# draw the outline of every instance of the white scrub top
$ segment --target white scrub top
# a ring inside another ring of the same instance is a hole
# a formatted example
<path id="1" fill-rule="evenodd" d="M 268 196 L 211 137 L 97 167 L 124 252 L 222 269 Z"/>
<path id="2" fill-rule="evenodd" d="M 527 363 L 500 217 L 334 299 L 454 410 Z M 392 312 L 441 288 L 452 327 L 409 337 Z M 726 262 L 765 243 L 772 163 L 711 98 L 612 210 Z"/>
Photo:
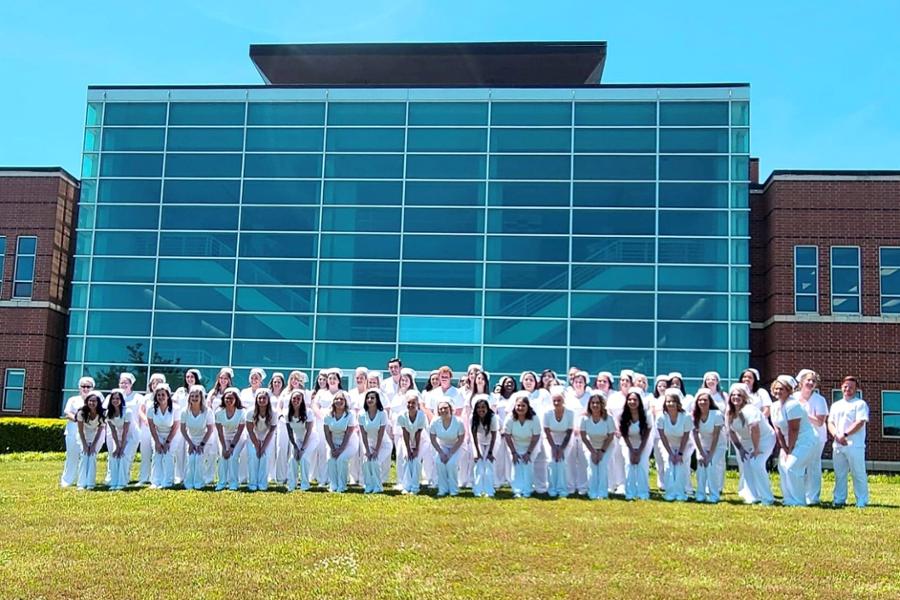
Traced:
<path id="1" fill-rule="evenodd" d="M 767 407 L 771 407 L 772 403 L 773 403 L 770 395 L 764 388 L 760 387 L 756 392 L 749 395 L 751 404 L 752 404 L 761 411 Z"/>
<path id="2" fill-rule="evenodd" d="M 554 410 L 547 411 L 542 418 L 542 425 L 544 429 L 549 429 L 554 443 L 562 443 L 568 430 L 574 430 L 574 425 L 575 419 L 573 410 L 565 407 L 561 420 L 557 420 Z"/>
<path id="3" fill-rule="evenodd" d="M 818 441 L 818 437 L 812 425 L 809 420 L 806 412 L 800 402 L 789 398 L 784 404 L 780 401 L 773 403 L 770 409 L 770 415 L 772 424 L 779 430 L 787 442 L 788 437 L 789 427 L 789 420 L 799 420 L 800 424 L 797 441 L 796 442 L 803 445 L 812 444 Z"/>
<path id="4" fill-rule="evenodd" d="M 536 416 L 531 419 L 526 419 L 523 424 L 517 419 L 511 417 L 507 419 L 504 425 L 503 433 L 510 436 L 516 449 L 517 453 L 524 453 L 528 448 L 531 442 L 532 437 L 536 435 L 540 436 L 541 432 L 541 424 L 539 418 Z"/>
<path id="5" fill-rule="evenodd" d="M 255 390 L 250 387 L 242 389 L 240 395 L 241 402 L 245 410 L 252 411 L 255 407 L 255 396 L 256 392 L 260 389 L 266 389 L 261 386 Z"/>
<path id="6" fill-rule="evenodd" d="M 691 420 L 685 412 L 678 412 L 674 424 L 669 415 L 665 412 L 656 419 L 656 428 L 663 430 L 669 442 L 670 446 L 674 449 L 680 444 L 683 436 L 690 434 L 693 428 Z"/>
<path id="7" fill-rule="evenodd" d="M 192 442 L 196 444 L 202 442 L 205 436 L 208 425 L 214 425 L 215 421 L 214 415 L 212 411 L 204 408 L 195 416 L 189 408 L 181 413 L 181 421 L 185 424 L 188 435 Z"/>
<path id="8" fill-rule="evenodd" d="M 340 419 L 336 418 L 330 413 L 324 418 L 324 426 L 328 428 L 331 432 L 333 442 L 336 447 L 342 445 L 345 434 L 348 428 L 357 426 L 357 422 L 356 417 L 351 413 L 346 410 Z"/>
<path id="9" fill-rule="evenodd" d="M 451 416 L 450 425 L 445 428 L 441 417 L 435 418 L 430 427 L 430 433 L 436 437 L 440 446 L 445 449 L 452 447 L 456 442 L 459 437 L 464 435 L 465 431 L 461 421 L 455 417 Z"/>
<path id="10" fill-rule="evenodd" d="M 640 426 L 639 422 L 636 421 L 629 424 L 627 434 L 624 431 L 622 436 L 627 435 L 630 445 L 634 449 L 638 449 L 640 446 L 642 438 L 641 437 Z M 652 429 L 649 422 L 647 422 L 648 428 L 652 434 Z"/>
<path id="11" fill-rule="evenodd" d="M 700 420 L 698 430 L 701 443 L 704 449 L 709 449 L 711 446 L 716 426 L 724 428 L 725 422 L 724 416 L 722 412 L 718 410 L 710 410 L 706 421 Z M 720 430 L 719 440 L 717 442 L 717 447 L 723 447 L 724 442 L 723 437 L 724 433 Z"/>
<path id="12" fill-rule="evenodd" d="M 760 410 L 750 404 L 746 404 L 741 410 L 740 415 L 744 416 L 743 423 L 739 416 L 733 420 L 730 424 L 731 429 L 736 433 L 743 447 L 747 450 L 752 450 L 751 425 L 758 424 L 759 428 L 760 447 L 764 447 L 774 436 L 774 432 L 769 423 Z"/>
<path id="13" fill-rule="evenodd" d="M 622 414 L 624 411 L 626 400 L 625 394 L 620 391 L 616 391 L 609 394 L 606 406 L 609 415 L 613 418 L 614 422 L 618 423 Z"/>
<path id="14" fill-rule="evenodd" d="M 245 419 L 245 411 L 242 409 L 235 409 L 234 414 L 229 419 L 225 408 L 221 408 L 214 413 L 215 423 L 222 426 L 226 442 L 230 442 L 239 426 Z"/>
<path id="15" fill-rule="evenodd" d="M 615 433 L 615 425 L 611 417 L 608 413 L 606 418 L 596 422 L 588 415 L 583 416 L 579 422 L 579 431 L 585 432 L 592 445 L 595 449 L 600 449 L 609 434 Z"/>
<path id="16" fill-rule="evenodd" d="M 491 418 L 490 423 L 486 426 L 480 423 L 476 428 L 477 442 L 483 449 L 487 449 L 490 447 L 491 439 L 491 432 L 499 432 L 499 419 L 495 413 Z"/>
<path id="17" fill-rule="evenodd" d="M 274 426 L 276 422 L 275 418 L 270 418 L 268 423 L 265 419 L 255 419 L 256 415 L 255 410 L 246 411 L 246 419 L 248 431 L 252 427 L 259 442 L 262 442 L 267 434 L 270 426 Z"/>
<path id="18" fill-rule="evenodd" d="M 365 431 L 370 447 L 373 451 L 377 440 L 378 432 L 381 427 L 386 427 L 385 436 L 387 436 L 387 431 L 388 419 L 384 410 L 376 411 L 376 416 L 372 419 L 367 411 L 361 411 L 358 417 L 358 421 L 360 429 Z"/>
<path id="19" fill-rule="evenodd" d="M 861 399 L 855 399 L 848 401 L 843 398 L 832 405 L 829 420 L 837 432 L 845 433 L 857 421 L 869 421 L 869 410 L 867 404 Z M 859 430 L 847 437 L 847 446 L 857 448 L 865 448 L 866 442 L 866 428 L 865 424 Z M 843 447 L 835 441 L 833 445 L 836 448 Z"/>
<path id="20" fill-rule="evenodd" d="M 299 421 L 296 417 L 288 421 L 286 413 L 282 418 L 287 427 L 291 429 L 295 442 L 298 447 L 302 446 L 305 438 L 308 424 L 312 425 L 312 430 L 310 434 L 309 443 L 311 446 L 313 441 L 318 439 L 318 433 L 315 426 L 315 415 L 311 410 L 307 410 L 306 417 L 307 421 Z"/>
<path id="21" fill-rule="evenodd" d="M 804 402 L 800 401 L 800 397 L 798 393 L 793 394 L 791 398 L 798 400 L 809 416 L 824 417 L 828 416 L 828 407 L 825 398 L 817 392 L 813 392 L 808 401 Z M 821 426 L 811 424 L 818 435 L 820 443 L 824 444 L 827 440 L 828 435 L 827 430 L 827 426 L 824 422 Z"/>
<path id="22" fill-rule="evenodd" d="M 576 414 L 583 414 L 587 408 L 587 404 L 590 398 L 590 393 L 588 389 L 580 396 L 578 396 L 573 388 L 566 391 L 565 398 L 565 408 Z M 548 412 L 552 410 L 552 402 L 551 407 Z"/>
<path id="23" fill-rule="evenodd" d="M 400 414 L 397 419 L 397 427 L 405 430 L 409 433 L 410 441 L 410 448 L 416 448 L 415 435 L 416 431 L 427 429 L 427 418 L 423 410 L 417 410 L 415 419 L 410 419 L 408 410 Z"/>
<path id="24" fill-rule="evenodd" d="M 532 391 L 529 395 L 529 403 L 538 415 L 540 415 L 547 411 L 552 409 L 552 400 L 548 391 L 543 388 L 539 388 Z"/>
<path id="25" fill-rule="evenodd" d="M 163 412 L 157 411 L 151 406 L 148 410 L 148 420 L 152 420 L 156 428 L 158 438 L 163 443 L 179 419 L 179 414 L 173 404 L 170 404 L 170 410 Z"/>
<path id="26" fill-rule="evenodd" d="M 355 388 L 348 393 L 348 408 L 356 414 L 359 414 L 363 409 L 364 403 L 365 391 L 361 392 Z"/>
<path id="27" fill-rule="evenodd" d="M 92 419 L 85 420 L 83 414 L 80 410 L 76 414 L 76 421 L 79 423 L 84 423 L 84 437 L 88 444 L 92 443 L 97 432 L 101 425 L 99 414 Z"/>
<path id="28" fill-rule="evenodd" d="M 436 411 L 438 404 L 443 401 L 449 402 L 454 412 L 463 409 L 466 405 L 466 401 L 464 395 L 456 388 L 450 386 L 445 393 L 441 387 L 437 387 L 432 390 L 426 396 L 426 404 L 432 411 Z"/>
<path id="29" fill-rule="evenodd" d="M 133 415 L 131 410 L 123 405 L 123 412 L 119 416 L 112 418 L 107 418 L 107 423 L 116 430 L 118 436 L 121 436 L 126 422 L 129 424 L 129 436 L 133 436 L 133 423 L 132 425 Z"/>
<path id="30" fill-rule="evenodd" d="M 74 414 L 77 420 L 78 412 L 84 405 L 84 399 L 79 395 L 68 398 L 63 411 L 63 417 L 68 413 Z M 65 435 L 73 434 L 77 434 L 77 426 L 76 422 L 70 421 L 67 419 L 65 431 Z"/>

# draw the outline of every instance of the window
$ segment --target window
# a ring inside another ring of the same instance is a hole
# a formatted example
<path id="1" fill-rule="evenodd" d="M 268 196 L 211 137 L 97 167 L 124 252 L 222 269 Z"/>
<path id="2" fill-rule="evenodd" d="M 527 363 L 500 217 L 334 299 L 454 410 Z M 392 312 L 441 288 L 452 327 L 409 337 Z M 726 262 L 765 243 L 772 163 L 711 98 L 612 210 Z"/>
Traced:
<path id="1" fill-rule="evenodd" d="M 6 236 L 0 236 L 0 294 L 2 294 L 2 288 L 4 273 L 4 268 L 6 248 Z"/>
<path id="2" fill-rule="evenodd" d="M 818 313 L 818 248 L 814 246 L 794 246 L 795 313 Z"/>
<path id="3" fill-rule="evenodd" d="M 25 298 L 30 299 L 32 295 L 35 263 L 37 238 L 33 236 L 20 236 L 17 241 L 17 248 L 12 296 L 15 298 Z"/>
<path id="4" fill-rule="evenodd" d="M 900 437 L 900 391 L 888 391 L 886 390 L 882 392 L 882 437 L 891 437 L 895 438 Z"/>
<path id="5" fill-rule="evenodd" d="M 25 369 L 7 369 L 5 375 L 5 380 L 3 402 L 3 410 L 21 412 L 23 408 L 24 391 L 25 383 Z"/>
<path id="6" fill-rule="evenodd" d="M 860 252 L 859 247 L 831 247 L 831 283 L 832 313 L 860 314 Z"/>
<path id="7" fill-rule="evenodd" d="M 880 273 L 881 307 L 882 315 L 900 315 L 900 247 L 888 247 L 880 249 Z M 0 248 L 2 248 L 2 241 L 0 241 Z"/>

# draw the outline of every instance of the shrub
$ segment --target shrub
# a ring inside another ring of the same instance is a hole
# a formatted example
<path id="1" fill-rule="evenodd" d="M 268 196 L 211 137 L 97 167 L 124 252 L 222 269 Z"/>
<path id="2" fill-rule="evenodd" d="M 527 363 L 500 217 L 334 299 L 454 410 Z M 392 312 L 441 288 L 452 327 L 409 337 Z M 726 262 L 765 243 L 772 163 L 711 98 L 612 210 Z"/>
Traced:
<path id="1" fill-rule="evenodd" d="M 63 419 L 55 418 L 37 418 L 5 417 L 0 419 L 0 453 L 23 452 L 27 451 L 46 452 L 59 452 L 65 450 L 64 432 L 66 423 Z"/>

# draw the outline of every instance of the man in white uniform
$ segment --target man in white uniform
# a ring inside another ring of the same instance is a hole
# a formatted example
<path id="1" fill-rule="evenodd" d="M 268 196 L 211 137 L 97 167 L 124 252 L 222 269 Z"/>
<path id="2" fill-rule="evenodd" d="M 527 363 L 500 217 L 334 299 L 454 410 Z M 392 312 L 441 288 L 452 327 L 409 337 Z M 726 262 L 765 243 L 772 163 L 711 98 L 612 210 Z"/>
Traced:
<path id="1" fill-rule="evenodd" d="M 402 366 L 402 361 L 396 357 L 388 361 L 387 366 L 390 373 L 390 377 L 381 383 L 381 388 L 382 394 L 387 403 L 391 403 L 399 388 Z"/>
<path id="2" fill-rule="evenodd" d="M 868 490 L 865 455 L 866 428 L 869 417 L 869 411 L 865 402 L 856 396 L 858 388 L 858 380 L 853 376 L 845 376 L 841 387 L 843 398 L 832 405 L 827 421 L 828 431 L 834 437 L 833 446 L 833 457 L 835 480 L 833 502 L 834 506 L 842 506 L 847 502 L 848 490 L 847 484 L 848 472 L 852 478 L 857 507 L 862 508 L 868 504 Z"/>

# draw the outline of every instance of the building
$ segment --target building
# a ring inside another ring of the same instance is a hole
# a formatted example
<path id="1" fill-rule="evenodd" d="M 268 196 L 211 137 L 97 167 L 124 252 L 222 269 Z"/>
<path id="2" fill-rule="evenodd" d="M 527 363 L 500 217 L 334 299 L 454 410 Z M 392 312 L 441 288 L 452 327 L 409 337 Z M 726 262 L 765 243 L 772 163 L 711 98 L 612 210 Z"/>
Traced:
<path id="1" fill-rule="evenodd" d="M 751 362 L 771 377 L 781 372 L 796 373 L 803 367 L 813 367 L 822 377 L 822 391 L 829 401 L 840 398 L 840 381 L 844 375 L 856 374 L 871 413 L 868 434 L 868 456 L 874 460 L 893 461 L 900 459 L 900 233 L 900 171 L 776 171 L 761 185 L 754 185 L 751 194 Z"/>
<path id="2" fill-rule="evenodd" d="M 3 379 L 1 415 L 58 415 L 59 391 L 63 382 L 71 256 L 74 251 L 74 222 L 79 190 L 79 181 L 61 168 L 0 168 L 0 257 L 0 375 Z"/>
<path id="3" fill-rule="evenodd" d="M 494 375 L 576 364 L 591 371 L 636 368 L 648 374 L 678 370 L 694 385 L 710 369 L 733 381 L 749 362 L 749 86 L 745 84 L 602 85 L 606 43 L 495 43 L 253 46 L 250 54 L 267 84 L 252 86 L 92 86 L 89 91 L 65 388 L 71 394 L 84 373 L 106 382 L 119 369 L 134 370 L 142 381 L 148 371 L 196 366 L 209 378 L 219 366 L 234 365 L 240 383 L 253 365 L 278 370 L 384 365 L 392 355 L 423 371 L 446 363 L 458 370 L 480 362 Z"/>

